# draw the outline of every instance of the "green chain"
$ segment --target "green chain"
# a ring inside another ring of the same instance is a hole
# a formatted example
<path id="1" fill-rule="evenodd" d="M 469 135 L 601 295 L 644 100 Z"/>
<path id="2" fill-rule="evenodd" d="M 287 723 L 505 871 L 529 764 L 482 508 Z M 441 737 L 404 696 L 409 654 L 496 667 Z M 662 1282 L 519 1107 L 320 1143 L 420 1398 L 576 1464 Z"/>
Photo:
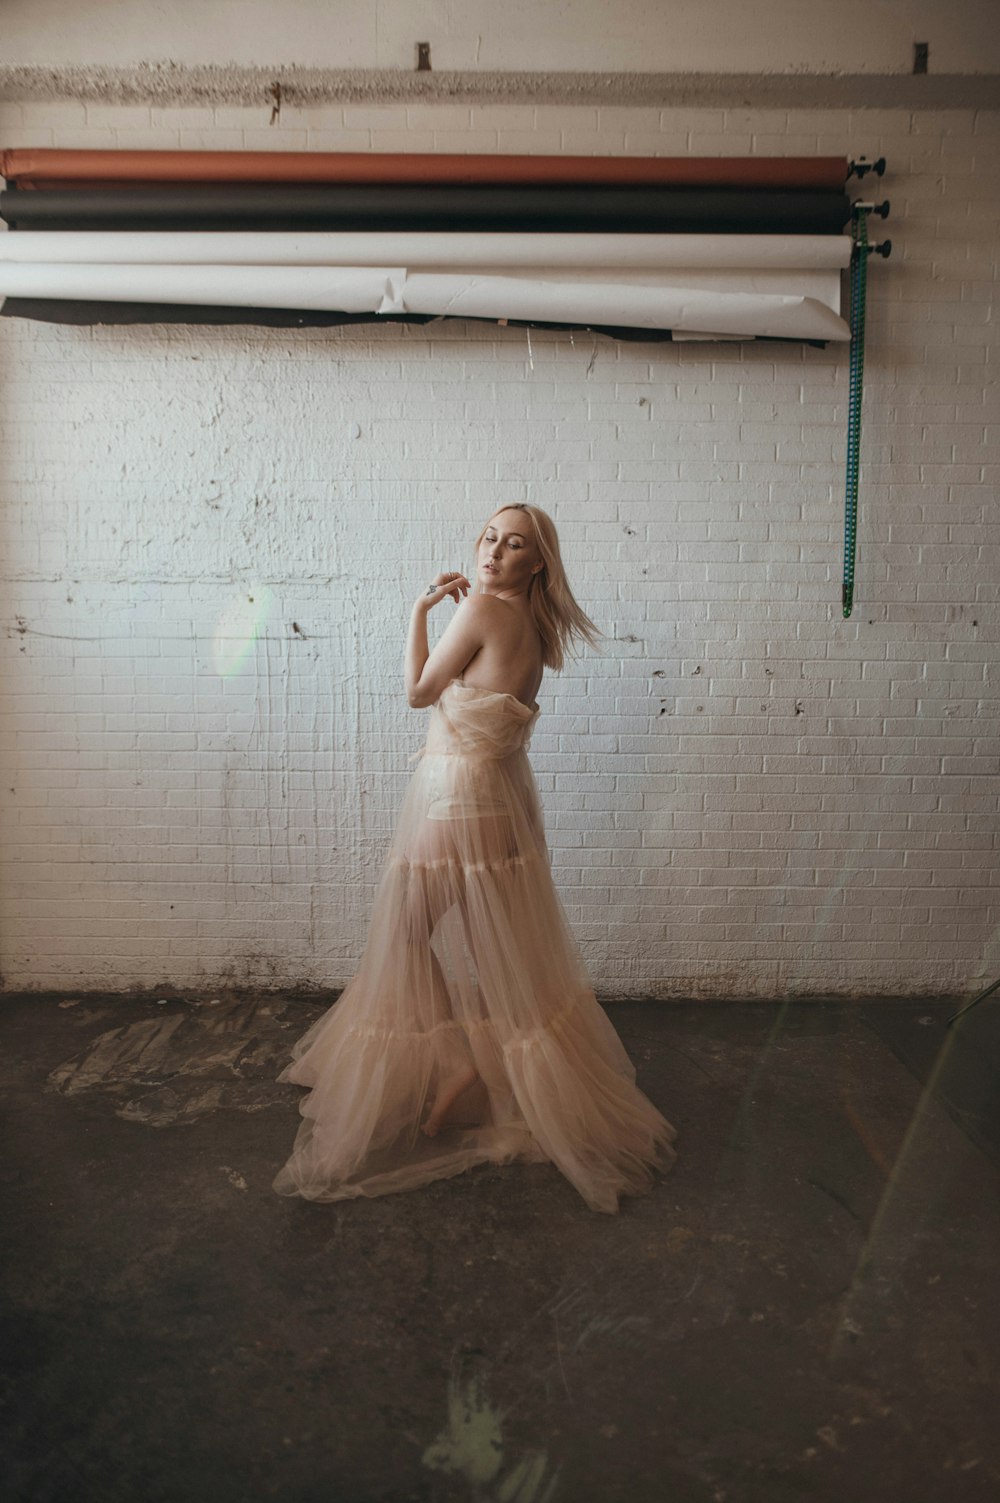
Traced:
<path id="1" fill-rule="evenodd" d="M 846 477 L 843 582 L 843 616 L 850 617 L 853 606 L 861 420 L 863 383 L 867 264 L 868 258 L 867 225 L 867 209 L 855 209 L 855 242 L 852 254 L 850 300 L 850 324 L 851 332 L 848 434 Z"/>

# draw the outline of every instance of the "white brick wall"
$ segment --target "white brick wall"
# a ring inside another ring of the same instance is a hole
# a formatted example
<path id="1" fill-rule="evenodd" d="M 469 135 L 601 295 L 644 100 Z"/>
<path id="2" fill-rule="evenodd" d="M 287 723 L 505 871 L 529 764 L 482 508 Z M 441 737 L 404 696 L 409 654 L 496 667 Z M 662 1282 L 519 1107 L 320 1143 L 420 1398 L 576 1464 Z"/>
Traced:
<path id="1" fill-rule="evenodd" d="M 509 0 L 501 9 L 489 0 L 360 0 L 286 0 L 279 7 L 262 0 L 164 0 L 140 6 L 133 0 L 3 0 L 3 51 L 8 65 L 134 67 L 138 60 L 162 64 L 407 70 L 414 68 L 417 38 L 430 42 L 434 70 L 649 71 L 755 73 L 897 74 L 911 70 L 914 39 L 929 40 L 931 74 L 990 73 L 1000 65 L 1000 46 L 990 0 L 950 0 L 945 18 L 928 0 L 898 0 L 875 8 L 863 0 L 771 0 L 751 8 L 736 0 L 580 0 Z"/>
<path id="2" fill-rule="evenodd" d="M 396 147 L 405 139 L 436 149 L 886 154 L 894 257 L 871 266 L 856 607 L 848 622 L 839 609 L 848 353 L 787 345 L 647 345 L 456 324 L 412 330 L 80 329 L 0 320 L 0 534 L 5 602 L 2 670 L 3 972 L 6 988 L 343 984 L 357 965 L 384 850 L 427 716 L 406 708 L 400 667 L 410 601 L 439 567 L 466 568 L 477 527 L 500 503 L 526 497 L 555 514 L 578 596 L 614 640 L 544 685 L 533 752 L 560 891 L 602 994 L 725 997 L 964 992 L 1000 974 L 997 841 L 998 403 L 994 323 L 997 115 L 944 113 L 443 106 L 289 110 L 268 130 L 265 110 L 0 106 L 2 145 Z"/>

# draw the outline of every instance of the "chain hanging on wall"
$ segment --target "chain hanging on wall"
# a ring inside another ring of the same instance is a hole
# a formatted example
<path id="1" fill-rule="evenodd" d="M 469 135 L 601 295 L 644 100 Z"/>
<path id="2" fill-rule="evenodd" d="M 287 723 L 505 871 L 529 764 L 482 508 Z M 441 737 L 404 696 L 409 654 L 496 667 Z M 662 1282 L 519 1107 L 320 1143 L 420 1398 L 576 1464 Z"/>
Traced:
<path id="1" fill-rule="evenodd" d="M 853 604 L 858 503 L 858 492 L 863 384 L 868 255 L 873 251 L 887 257 L 891 252 L 891 241 L 870 247 L 867 237 L 867 216 L 871 211 L 886 218 L 890 207 L 887 201 L 880 205 L 855 203 L 852 208 L 852 226 L 854 241 L 850 274 L 850 327 L 851 331 L 848 430 L 846 473 L 842 605 L 845 619 L 851 615 Z"/>

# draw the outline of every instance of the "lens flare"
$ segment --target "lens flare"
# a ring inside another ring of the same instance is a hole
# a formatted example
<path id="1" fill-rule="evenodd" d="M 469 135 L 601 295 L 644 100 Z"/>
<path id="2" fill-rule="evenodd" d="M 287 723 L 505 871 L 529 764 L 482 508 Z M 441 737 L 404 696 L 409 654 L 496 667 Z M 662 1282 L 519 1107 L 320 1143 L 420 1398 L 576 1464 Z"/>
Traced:
<path id="1" fill-rule="evenodd" d="M 220 677 L 228 678 L 237 673 L 245 661 L 254 642 L 261 633 L 270 609 L 271 595 L 269 589 L 250 586 L 225 607 L 217 622 L 213 637 L 213 664 Z"/>
<path id="2" fill-rule="evenodd" d="M 948 1095 L 941 1086 L 959 1037 L 960 1024 L 946 1032 L 928 1078 L 921 1091 L 892 1162 L 887 1164 L 884 1152 L 869 1154 L 886 1177 L 883 1190 L 856 1260 L 854 1272 L 840 1299 L 827 1353 L 832 1361 L 840 1356 L 848 1339 L 862 1329 L 872 1306 L 878 1307 L 881 1291 L 896 1279 L 903 1249 L 913 1245 L 930 1218 L 936 1198 L 946 1182 L 940 1159 L 931 1152 L 941 1133 L 942 1100 Z M 863 1133 L 858 1135 L 867 1148 Z"/>

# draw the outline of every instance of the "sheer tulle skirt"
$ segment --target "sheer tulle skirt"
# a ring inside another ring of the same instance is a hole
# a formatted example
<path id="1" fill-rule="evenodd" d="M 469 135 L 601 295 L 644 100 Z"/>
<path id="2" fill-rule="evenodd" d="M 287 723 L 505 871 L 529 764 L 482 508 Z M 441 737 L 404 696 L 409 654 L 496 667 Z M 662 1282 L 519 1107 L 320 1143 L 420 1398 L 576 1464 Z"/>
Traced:
<path id="1" fill-rule="evenodd" d="M 454 679 L 434 708 L 428 740 L 404 797 L 377 892 L 368 938 L 358 971 L 337 1001 L 293 1046 L 291 1062 L 277 1078 L 311 1088 L 300 1104 L 302 1120 L 291 1156 L 273 1182 L 277 1193 L 327 1201 L 414 1189 L 482 1162 L 551 1161 L 595 1210 L 615 1212 L 620 1194 L 638 1193 L 673 1162 L 675 1130 L 635 1085 L 635 1070 L 613 1026 L 594 995 L 552 881 L 538 795 L 526 750 L 538 708 Z M 447 1124 L 432 1138 L 421 1130 L 439 1089 L 471 1065 L 480 1078 L 457 1098 Z"/>

